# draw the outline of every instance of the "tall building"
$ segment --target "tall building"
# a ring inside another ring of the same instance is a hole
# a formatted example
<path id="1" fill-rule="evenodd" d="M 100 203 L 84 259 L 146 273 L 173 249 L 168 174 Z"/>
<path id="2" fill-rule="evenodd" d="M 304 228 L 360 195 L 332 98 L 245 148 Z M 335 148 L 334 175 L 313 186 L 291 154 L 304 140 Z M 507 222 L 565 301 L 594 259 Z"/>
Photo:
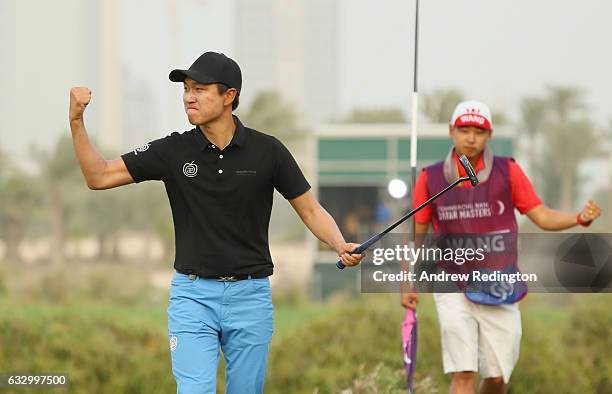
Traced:
<path id="1" fill-rule="evenodd" d="M 68 113 L 70 86 L 89 86 L 93 91 L 92 105 L 86 113 L 87 128 L 97 140 L 108 147 L 115 147 L 121 144 L 120 105 L 120 76 L 118 71 L 117 0 L 60 0 L 52 2 L 44 2 L 33 0 L 2 0 L 0 4 L 0 47 L 2 51 L 0 58 L 0 141 L 20 163 L 27 167 L 30 158 L 29 145 L 34 144 L 44 147 L 52 146 L 60 135 L 69 134 Z"/>
<path id="2" fill-rule="evenodd" d="M 337 67 L 337 2 L 325 0 L 237 0 L 236 13 L 237 17 L 236 30 L 236 49 L 237 59 L 243 70 L 243 92 L 241 96 L 241 106 L 248 107 L 259 93 L 269 90 L 275 90 L 281 93 L 285 100 L 295 108 L 300 115 L 300 123 L 307 127 L 329 120 L 337 109 L 337 92 L 338 88 Z"/>
<path id="3" fill-rule="evenodd" d="M 123 83 L 121 69 L 120 47 L 121 43 L 120 36 L 120 5 L 119 0 L 90 0 L 90 3 L 95 3 L 96 10 L 97 34 L 93 39 L 97 50 L 97 56 L 96 60 L 97 68 L 95 78 L 99 85 L 97 94 L 99 98 L 98 121 L 100 142 L 108 148 L 121 149 L 124 143 L 123 139 L 122 104 L 122 87 Z"/>
<path id="4" fill-rule="evenodd" d="M 0 56 L 0 89 L 3 93 L 0 96 L 0 152 L 6 152 L 8 148 L 10 134 L 16 129 L 16 121 L 8 116 L 14 112 L 17 105 L 16 101 L 11 98 L 11 93 L 16 92 L 16 79 L 11 77 L 10 74 L 16 67 L 16 40 L 14 39 L 14 33 L 16 29 L 14 16 L 16 5 L 16 1 L 0 1 L 0 48 L 2 48 L 2 53 Z"/>

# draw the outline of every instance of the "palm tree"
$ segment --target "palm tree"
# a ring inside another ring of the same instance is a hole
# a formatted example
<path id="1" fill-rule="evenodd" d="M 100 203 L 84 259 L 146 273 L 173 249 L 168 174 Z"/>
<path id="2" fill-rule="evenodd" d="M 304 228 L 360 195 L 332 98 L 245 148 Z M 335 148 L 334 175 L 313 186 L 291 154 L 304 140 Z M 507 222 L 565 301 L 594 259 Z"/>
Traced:
<path id="1" fill-rule="evenodd" d="M 439 123 L 449 123 L 451 117 L 455 107 L 458 103 L 464 100 L 464 96 L 461 91 L 454 89 L 437 89 L 431 92 L 424 92 L 422 96 L 422 111 L 429 121 Z"/>
<path id="2" fill-rule="evenodd" d="M 59 139 L 50 153 L 34 147 L 32 151 L 40 167 L 41 184 L 46 193 L 46 197 L 51 216 L 52 237 L 52 262 L 59 265 L 65 264 L 64 248 L 66 239 L 67 217 L 70 207 L 74 205 L 70 195 L 71 191 L 85 187 L 79 167 L 74 152 L 71 138 L 65 132 Z"/>
<path id="3" fill-rule="evenodd" d="M 543 184 L 545 199 L 552 205 L 557 205 L 564 210 L 573 210 L 573 206 L 581 180 L 578 175 L 579 165 L 586 160 L 602 155 L 601 139 L 594 125 L 587 117 L 587 107 L 579 90 L 571 87 L 549 86 L 546 97 L 540 98 L 530 98 L 523 100 L 522 111 L 523 119 L 527 132 L 533 137 L 537 134 L 542 136 L 542 149 L 534 163 L 534 169 Z"/>
<path id="4" fill-rule="evenodd" d="M 6 245 L 5 261 L 21 263 L 22 259 L 18 252 L 19 248 L 25 237 L 25 228 L 28 220 L 31 216 L 33 211 L 40 205 L 41 197 L 40 190 L 37 186 L 36 179 L 19 172 L 15 172 L 8 176 L 0 177 L 0 220 Z"/>
<path id="5" fill-rule="evenodd" d="M 303 131 L 299 130 L 297 123 L 297 114 L 291 106 L 284 102 L 282 97 L 277 91 L 268 91 L 262 93 L 257 96 L 250 107 L 245 114 L 241 114 L 241 119 L 243 119 L 245 124 L 252 128 L 273 134 L 283 141 L 294 140 L 304 135 Z"/>
<path id="6" fill-rule="evenodd" d="M 565 121 L 573 116 L 578 115 L 584 110 L 586 109 L 586 104 L 583 102 L 582 93 L 579 89 L 571 87 L 551 85 L 547 87 L 548 93 L 548 97 L 547 99 L 549 107 L 553 115 L 561 122 Z"/>
<path id="7" fill-rule="evenodd" d="M 529 172 L 533 171 L 536 159 L 535 155 L 536 151 L 536 136 L 543 131 L 542 129 L 549 116 L 549 104 L 545 99 L 537 97 L 526 97 L 521 102 L 520 107 L 522 122 L 522 132 L 528 139 L 527 152 L 529 167 Z"/>
<path id="8" fill-rule="evenodd" d="M 377 109 L 363 108 L 354 109 L 348 121 L 354 123 L 406 123 L 407 120 L 400 108 L 389 107 L 391 108 L 381 108 Z"/>

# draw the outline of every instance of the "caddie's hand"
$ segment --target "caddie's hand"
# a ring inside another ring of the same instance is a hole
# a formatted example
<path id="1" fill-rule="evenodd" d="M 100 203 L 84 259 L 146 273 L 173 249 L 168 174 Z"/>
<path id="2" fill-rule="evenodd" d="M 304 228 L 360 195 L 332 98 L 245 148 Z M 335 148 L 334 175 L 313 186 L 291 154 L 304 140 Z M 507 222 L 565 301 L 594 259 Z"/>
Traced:
<path id="1" fill-rule="evenodd" d="M 358 254 L 348 254 L 355 249 L 360 246 L 360 244 L 350 243 L 344 243 L 336 250 L 342 262 L 347 266 L 354 266 L 359 264 L 361 260 L 365 257 L 366 253 Z"/>
<path id="2" fill-rule="evenodd" d="M 418 294 L 413 292 L 404 292 L 406 293 L 401 293 L 401 304 L 404 308 L 408 309 L 416 309 L 417 303 L 418 305 L 419 299 Z"/>
<path id="3" fill-rule="evenodd" d="M 91 91 L 86 87 L 73 87 L 70 91 L 70 102 L 69 117 L 70 121 L 83 119 L 83 114 L 85 110 L 91 99 Z"/>
<path id="4" fill-rule="evenodd" d="M 601 209 L 596 203 L 589 199 L 588 201 L 583 209 L 580 213 L 580 218 L 583 223 L 588 223 L 598 218 L 601 214 Z"/>

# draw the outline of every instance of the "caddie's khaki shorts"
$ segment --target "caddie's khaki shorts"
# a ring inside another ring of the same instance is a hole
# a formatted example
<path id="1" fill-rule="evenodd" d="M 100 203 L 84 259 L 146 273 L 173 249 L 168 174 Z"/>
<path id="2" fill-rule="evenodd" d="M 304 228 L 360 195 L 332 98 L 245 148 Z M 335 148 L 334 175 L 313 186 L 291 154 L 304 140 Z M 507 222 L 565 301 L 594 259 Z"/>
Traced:
<path id="1" fill-rule="evenodd" d="M 440 324 L 442 345 L 443 365 L 445 373 L 465 371 L 472 371 L 479 372 L 483 378 L 496 377 L 503 377 L 504 383 L 508 382 L 519 355 L 520 341 L 522 333 L 520 313 L 518 303 L 506 305 L 494 306 L 476 304 L 468 300 L 463 293 L 435 293 L 434 297 Z"/>

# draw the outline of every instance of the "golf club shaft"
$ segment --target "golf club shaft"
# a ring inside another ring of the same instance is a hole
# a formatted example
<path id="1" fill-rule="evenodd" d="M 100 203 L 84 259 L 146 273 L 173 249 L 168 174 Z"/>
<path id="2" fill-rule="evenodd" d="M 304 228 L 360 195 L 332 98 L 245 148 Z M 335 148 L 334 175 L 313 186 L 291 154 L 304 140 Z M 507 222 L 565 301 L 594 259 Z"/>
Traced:
<path id="1" fill-rule="evenodd" d="M 350 254 L 360 254 L 363 252 L 389 232 L 393 230 L 403 222 L 415 214 L 427 205 L 449 190 L 454 187 L 461 182 L 470 180 L 470 177 L 460 177 L 454 182 L 435 195 L 430 198 L 418 207 L 414 209 L 402 217 L 394 223 L 388 227 L 380 233 L 375 235 L 353 250 Z M 342 269 L 346 267 L 342 261 L 338 260 L 336 264 L 337 268 Z"/>

